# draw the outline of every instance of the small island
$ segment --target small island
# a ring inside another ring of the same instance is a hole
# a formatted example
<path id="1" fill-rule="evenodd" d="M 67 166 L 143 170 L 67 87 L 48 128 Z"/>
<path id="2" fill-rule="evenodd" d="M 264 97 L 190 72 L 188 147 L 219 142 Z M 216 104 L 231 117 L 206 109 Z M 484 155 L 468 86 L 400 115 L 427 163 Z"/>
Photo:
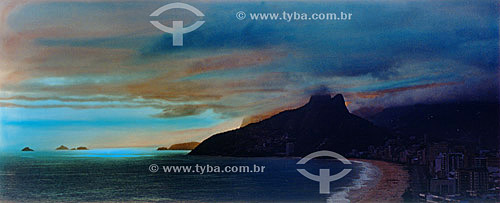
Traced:
<path id="1" fill-rule="evenodd" d="M 88 148 L 86 147 L 80 146 L 76 148 L 71 148 L 71 150 L 88 150 Z"/>
<path id="2" fill-rule="evenodd" d="M 69 150 L 69 148 L 63 145 L 62 145 L 58 147 L 57 146 L 56 150 Z"/>
<path id="3" fill-rule="evenodd" d="M 28 147 L 26 147 L 21 150 L 22 151 L 34 151 L 34 150 Z"/>
<path id="4" fill-rule="evenodd" d="M 197 147 L 200 143 L 198 142 L 186 142 L 188 143 L 183 143 L 175 144 L 171 145 L 170 148 L 162 146 L 157 148 L 158 151 L 169 150 L 192 150 Z"/>
<path id="5" fill-rule="evenodd" d="M 170 146 L 169 150 L 192 150 L 197 147 L 200 143 L 198 142 L 186 142 L 188 143 L 184 143 L 174 144 Z"/>

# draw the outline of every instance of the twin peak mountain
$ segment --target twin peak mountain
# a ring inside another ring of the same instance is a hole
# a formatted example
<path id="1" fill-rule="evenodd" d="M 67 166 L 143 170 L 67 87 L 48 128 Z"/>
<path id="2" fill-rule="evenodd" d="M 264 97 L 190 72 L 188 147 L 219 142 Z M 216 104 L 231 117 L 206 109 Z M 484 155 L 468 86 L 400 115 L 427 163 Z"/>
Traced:
<path id="1" fill-rule="evenodd" d="M 389 132 L 374 125 L 370 122 L 349 112 L 345 104 L 344 98 L 341 94 L 337 94 L 333 98 L 329 95 L 316 95 L 312 96 L 307 104 L 296 109 L 283 111 L 267 119 L 234 130 L 216 134 L 207 139 L 190 152 L 191 155 L 236 156 L 303 156 L 316 151 L 323 150 L 330 150 L 344 155 L 353 149 L 362 150 L 367 150 L 370 145 L 377 146 L 383 144 L 390 134 Z"/>

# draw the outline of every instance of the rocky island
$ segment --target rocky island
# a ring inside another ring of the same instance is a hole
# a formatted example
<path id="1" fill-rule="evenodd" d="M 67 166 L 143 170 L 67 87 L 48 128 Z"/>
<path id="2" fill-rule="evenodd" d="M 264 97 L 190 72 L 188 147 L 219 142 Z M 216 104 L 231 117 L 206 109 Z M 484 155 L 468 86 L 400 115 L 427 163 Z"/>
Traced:
<path id="1" fill-rule="evenodd" d="M 63 145 L 62 145 L 58 147 L 57 146 L 56 150 L 69 150 L 69 148 Z"/>
<path id="2" fill-rule="evenodd" d="M 28 147 L 26 147 L 21 150 L 22 151 L 34 151 L 34 150 Z"/>
<path id="3" fill-rule="evenodd" d="M 86 147 L 81 146 L 76 148 L 71 148 L 71 150 L 88 150 L 88 148 Z"/>

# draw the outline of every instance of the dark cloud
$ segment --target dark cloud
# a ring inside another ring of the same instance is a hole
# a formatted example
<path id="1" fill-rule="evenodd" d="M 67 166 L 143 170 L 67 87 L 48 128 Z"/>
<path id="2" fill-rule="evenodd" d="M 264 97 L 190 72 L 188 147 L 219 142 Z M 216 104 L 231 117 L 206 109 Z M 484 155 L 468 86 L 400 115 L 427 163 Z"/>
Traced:
<path id="1" fill-rule="evenodd" d="M 160 57 L 166 54 L 176 54 L 188 51 L 204 51 L 215 52 L 225 49 L 268 48 L 266 47 L 284 46 L 301 56 L 294 65 L 317 76 L 355 76 L 370 75 L 382 79 L 386 79 L 397 73 L 398 65 L 404 60 L 426 60 L 430 58 L 455 60 L 461 63 L 477 66 L 483 69 L 493 71 L 498 65 L 498 38 L 499 34 L 497 1 L 485 1 L 470 3 L 466 1 L 440 2 L 427 1 L 411 2 L 361 2 L 312 3 L 298 2 L 284 5 L 280 2 L 268 2 L 263 4 L 258 2 L 248 2 L 228 5 L 221 2 L 207 4 L 192 2 L 195 6 L 205 11 L 205 24 L 195 31 L 185 35 L 183 47 L 172 47 L 172 35 L 166 33 L 153 36 L 126 36 L 80 39 L 37 39 L 40 44 L 50 46 L 91 46 L 117 48 L 131 47 L 139 52 L 138 58 Z M 247 12 L 269 12 L 294 11 L 307 13 L 322 12 L 353 12 L 353 20 L 344 22 L 334 21 L 309 21 L 301 22 L 237 20 L 234 15 L 239 8 Z"/>
<path id="2" fill-rule="evenodd" d="M 284 4 L 280 2 L 241 2 L 228 4 L 224 2 L 191 2 L 194 6 L 203 11 L 205 24 L 194 32 L 185 34 L 183 47 L 173 47 L 171 34 L 162 33 L 152 26 L 143 34 L 131 33 L 114 36 L 68 38 L 53 38 L 36 35 L 35 44 L 44 47 L 69 47 L 58 52 L 75 62 L 82 55 L 91 56 L 88 63 L 62 71 L 68 63 L 57 67 L 49 63 L 46 67 L 29 69 L 29 76 L 47 76 L 89 73 L 96 75 L 113 73 L 127 75 L 149 74 L 138 79 L 100 84 L 66 85 L 58 87 L 26 85 L 6 90 L 16 90 L 74 95 L 93 95 L 97 94 L 172 101 L 176 102 L 223 103 L 237 104 L 241 99 L 229 100 L 225 98 L 244 97 L 251 101 L 267 99 L 285 94 L 306 98 L 310 95 L 319 93 L 370 92 L 385 95 L 436 88 L 448 89 L 428 84 L 450 84 L 467 80 L 480 80 L 497 73 L 499 49 L 498 2 L 490 0 L 472 3 L 467 1 L 439 2 L 430 1 L 324 2 L 295 2 Z M 353 14 L 352 21 L 267 21 L 237 20 L 234 13 L 243 9 L 248 15 L 253 12 L 293 12 L 306 13 L 349 12 Z M 162 115 L 169 117 L 198 114 L 208 109 L 228 109 L 212 106 L 181 106 L 176 110 L 166 108 Z M 466 88 L 477 95 L 485 93 L 489 86 L 496 87 L 499 83 L 492 80 L 482 80 L 455 88 Z M 258 108 L 275 109 L 277 105 L 287 105 L 290 101 L 279 102 L 267 106 L 258 104 L 241 109 L 232 109 L 238 116 Z M 144 8 L 155 8 L 161 3 L 146 4 Z M 467 69 L 475 71 L 474 78 L 465 78 L 470 74 Z M 119 49 L 125 49 L 121 55 L 112 54 Z M 460 91 L 453 88 L 455 99 Z M 162 61 L 173 61 L 171 63 L 155 64 Z M 107 52 L 89 49 L 97 47 Z M 76 53 L 83 47 L 87 52 Z M 111 60 L 115 64 L 107 64 Z"/>
<path id="3" fill-rule="evenodd" d="M 221 14 L 207 14 L 206 24 L 194 34 L 184 39 L 188 48 L 171 47 L 171 35 L 165 34 L 160 36 L 151 44 L 140 50 L 143 55 L 158 55 L 189 49 L 216 51 L 225 48 L 257 48 L 284 45 L 289 49 L 298 52 L 301 57 L 297 60 L 299 68 L 319 76 L 355 76 L 370 75 L 377 78 L 387 79 L 396 74 L 402 61 L 408 60 L 449 59 L 494 72 L 498 64 L 498 12 L 493 9 L 494 1 L 486 1 L 472 5 L 464 1 L 435 3 L 430 1 L 412 2 L 389 2 L 372 3 L 360 2 L 337 2 L 330 4 L 307 4 L 280 5 L 280 10 L 296 11 L 299 5 L 299 11 L 308 13 L 317 12 L 347 11 L 353 13 L 353 20 L 348 22 L 328 22 L 320 21 L 298 22 L 236 20 L 231 12 L 225 12 Z M 260 4 L 256 2 L 233 6 L 244 8 L 248 12 L 276 12 L 276 3 Z M 232 7 L 227 11 L 236 9 Z"/>
<path id="4" fill-rule="evenodd" d="M 331 94 L 335 92 L 332 92 L 328 86 L 324 85 L 320 85 L 319 87 L 316 87 L 310 90 L 306 90 L 306 95 L 318 95 Z"/>

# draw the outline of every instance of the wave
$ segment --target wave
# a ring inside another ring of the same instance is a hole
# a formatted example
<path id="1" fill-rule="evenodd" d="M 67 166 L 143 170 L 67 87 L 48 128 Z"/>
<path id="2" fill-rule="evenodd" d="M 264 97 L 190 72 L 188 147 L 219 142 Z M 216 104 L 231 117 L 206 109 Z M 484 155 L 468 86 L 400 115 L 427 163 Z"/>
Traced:
<path id="1" fill-rule="evenodd" d="M 341 187 L 339 191 L 334 192 L 326 201 L 328 203 L 346 202 L 350 202 L 350 196 L 355 191 L 358 195 L 364 192 L 362 189 L 367 187 L 369 183 L 376 181 L 375 177 L 379 177 L 380 172 L 378 168 L 367 162 L 357 161 L 350 161 L 361 165 L 359 168 L 361 169 L 359 173 L 357 178 L 353 179 L 352 184 L 346 187 Z"/>

